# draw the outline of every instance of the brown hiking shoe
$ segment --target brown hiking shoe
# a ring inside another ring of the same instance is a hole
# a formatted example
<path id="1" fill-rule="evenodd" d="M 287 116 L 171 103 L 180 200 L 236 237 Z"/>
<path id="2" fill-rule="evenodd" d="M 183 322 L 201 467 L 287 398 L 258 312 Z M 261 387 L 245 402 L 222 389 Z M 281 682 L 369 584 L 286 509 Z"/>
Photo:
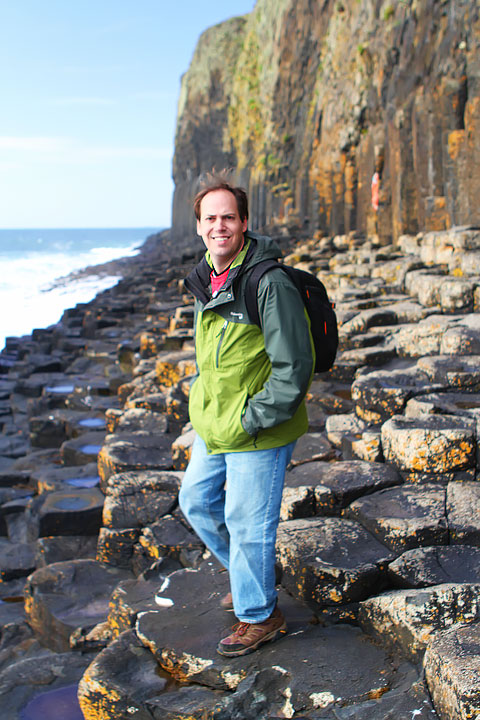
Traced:
<path id="1" fill-rule="evenodd" d="M 287 630 L 287 625 L 284 616 L 277 606 L 270 617 L 260 623 L 252 624 L 244 622 L 237 623 L 231 630 L 235 631 L 225 638 L 221 640 L 217 647 L 217 652 L 222 655 L 229 657 L 245 655 L 253 652 L 258 649 L 261 645 L 267 642 L 276 640 L 281 634 L 285 634 Z"/>
<path id="2" fill-rule="evenodd" d="M 220 600 L 220 605 L 223 610 L 228 611 L 233 611 L 233 601 L 232 594 L 233 593 L 229 592 Z"/>

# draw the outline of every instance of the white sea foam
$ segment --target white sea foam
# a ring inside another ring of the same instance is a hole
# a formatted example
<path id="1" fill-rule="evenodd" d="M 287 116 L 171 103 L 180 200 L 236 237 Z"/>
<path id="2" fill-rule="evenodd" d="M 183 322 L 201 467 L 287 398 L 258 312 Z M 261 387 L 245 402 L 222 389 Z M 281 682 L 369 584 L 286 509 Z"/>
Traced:
<path id="1" fill-rule="evenodd" d="M 0 248 L 0 350 L 5 346 L 5 337 L 29 334 L 35 328 L 41 328 L 57 323 L 66 308 L 74 307 L 77 303 L 88 302 L 99 292 L 115 285 L 119 281 L 119 276 L 90 276 L 50 289 L 51 284 L 59 278 L 86 267 L 107 262 L 116 258 L 135 255 L 139 246 L 148 233 L 133 242 L 131 236 L 124 246 L 104 246 L 85 249 L 70 247 L 67 252 L 61 250 L 61 245 L 41 250 L 15 250 L 15 246 Z"/>

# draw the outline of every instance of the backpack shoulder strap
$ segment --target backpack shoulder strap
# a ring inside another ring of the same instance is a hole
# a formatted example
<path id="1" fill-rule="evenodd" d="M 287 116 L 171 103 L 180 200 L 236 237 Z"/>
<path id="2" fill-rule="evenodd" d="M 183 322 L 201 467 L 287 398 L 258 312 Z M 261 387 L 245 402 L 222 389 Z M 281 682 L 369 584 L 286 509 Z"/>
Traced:
<path id="1" fill-rule="evenodd" d="M 263 275 L 271 269 L 279 267 L 284 267 L 277 261 L 272 259 L 262 261 L 254 266 L 253 270 L 249 273 L 247 280 L 245 294 L 245 301 L 248 314 L 251 321 L 259 327 L 260 327 L 260 321 L 258 309 L 258 285 Z"/>

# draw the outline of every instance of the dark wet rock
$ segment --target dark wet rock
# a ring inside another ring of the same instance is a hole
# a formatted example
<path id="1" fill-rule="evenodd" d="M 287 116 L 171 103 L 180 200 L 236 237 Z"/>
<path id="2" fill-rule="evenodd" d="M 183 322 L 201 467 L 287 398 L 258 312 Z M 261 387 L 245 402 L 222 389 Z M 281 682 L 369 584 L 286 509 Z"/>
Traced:
<path id="1" fill-rule="evenodd" d="M 464 545 L 460 546 L 448 545 L 412 549 L 407 551 L 389 565 L 388 573 L 391 580 L 394 585 L 401 588 L 418 588 L 447 583 L 480 583 L 480 548 Z"/>
<path id="2" fill-rule="evenodd" d="M 73 535 L 71 536 L 65 535 L 49 537 L 41 537 L 36 541 L 35 564 L 37 568 L 44 567 L 50 564 L 74 559 L 85 558 L 96 558 L 97 539 L 97 535 Z"/>
<path id="3" fill-rule="evenodd" d="M 341 510 L 362 495 L 378 490 L 400 484 L 402 481 L 398 473 L 392 468 L 381 463 L 368 463 L 360 461 L 341 461 L 333 463 L 315 461 L 294 467 L 287 471 L 285 481 L 286 489 L 303 488 L 312 489 L 314 496 L 314 514 L 323 515 L 331 515 L 340 514 Z"/>
<path id="4" fill-rule="evenodd" d="M 108 435 L 98 457 L 98 468 L 102 486 L 105 490 L 108 479 L 115 474 L 129 471 L 150 470 L 172 470 L 171 444 L 172 440 L 168 435 L 155 435 L 142 431 L 137 432 Z"/>
<path id="5" fill-rule="evenodd" d="M 411 473 L 454 473 L 475 468 L 476 448 L 476 437 L 475 422 L 463 417 L 429 415 L 414 417 L 395 416 L 382 425 L 382 443 L 385 460 L 399 469 Z"/>
<path id="6" fill-rule="evenodd" d="M 378 591 L 382 583 L 386 563 L 393 558 L 391 552 L 371 535 L 358 523 L 334 518 L 309 518 L 280 523 L 277 538 L 277 559 L 282 568 L 282 585 L 296 597 L 306 601 L 317 607 L 328 606 L 357 602 Z"/>
<path id="7" fill-rule="evenodd" d="M 23 595 L 24 585 L 25 587 L 26 579 L 24 578 L 20 578 L 12 581 L 7 581 L 0 583 L 0 600 L 4 600 L 8 601 L 13 598 L 12 602 L 20 601 Z"/>
<path id="8" fill-rule="evenodd" d="M 166 688 L 167 680 L 158 674 L 158 666 L 152 654 L 138 640 L 133 631 L 127 631 L 101 652 L 87 668 L 79 685 L 79 702 L 85 717 L 96 717 L 101 710 L 103 716 L 123 720 L 133 716 L 139 720 L 151 720 L 152 716 L 145 706 L 147 700 L 158 695 Z"/>
<path id="9" fill-rule="evenodd" d="M 395 669 L 384 653 L 373 645 L 355 628 L 347 626 L 325 628 L 309 623 L 309 613 L 287 595 L 281 594 L 280 603 L 287 619 L 289 633 L 257 654 L 231 659 L 220 657 L 215 650 L 219 638 L 226 629 L 226 615 L 217 605 L 225 586 L 215 582 L 222 576 L 199 571 L 195 573 L 183 571 L 170 576 L 171 586 L 165 589 L 165 606 L 154 611 L 141 613 L 137 621 L 137 633 L 144 644 L 153 652 L 159 663 L 179 680 L 189 680 L 212 689 L 236 691 L 227 698 L 216 697 L 225 718 L 273 717 L 302 712 L 309 717 L 328 708 L 345 706 L 385 693 L 393 683 Z M 191 697 L 188 693 L 185 698 L 195 704 L 189 707 L 194 713 L 209 707 L 213 696 L 209 694 Z M 168 696 L 160 696 L 151 707 L 168 708 Z M 337 673 L 331 661 L 332 655 L 338 659 L 343 673 Z M 181 599 L 195 594 L 195 607 Z M 176 693 L 172 698 L 175 708 L 181 697 Z M 300 666 L 306 672 L 298 673 Z M 345 676 L 349 678 L 348 685 L 344 681 Z M 181 714 L 186 709 L 178 707 Z M 192 634 L 192 622 L 196 630 Z"/>
<path id="10" fill-rule="evenodd" d="M 167 516 L 144 528 L 139 538 L 139 545 L 145 555 L 150 559 L 150 563 L 163 557 L 169 557 L 180 560 L 185 566 L 196 565 L 201 559 L 204 548 L 203 544 L 195 534 L 191 532 L 173 516 Z"/>
<path id="11" fill-rule="evenodd" d="M 467 544 L 480 546 L 480 487 L 478 482 L 471 482 L 459 483 L 451 482 L 447 487 L 447 498 L 446 509 L 450 535 L 450 542 L 453 544 Z"/>
<path id="12" fill-rule="evenodd" d="M 37 492 L 40 494 L 49 491 L 87 487 L 94 487 L 98 485 L 100 481 L 96 463 L 90 463 L 80 466 L 60 466 L 54 463 L 50 464 L 47 463 L 31 473 L 32 482 L 36 487 Z"/>
<path id="13" fill-rule="evenodd" d="M 476 584 L 461 584 L 449 583 L 421 589 L 410 589 L 390 591 L 376 597 L 371 597 L 361 603 L 358 618 L 363 629 L 382 640 L 382 643 L 400 648 L 405 655 L 413 660 L 418 661 L 433 637 L 439 630 L 443 630 L 458 622 L 475 622 L 478 617 L 480 606 L 479 594 L 480 586 Z"/>
<path id="14" fill-rule="evenodd" d="M 181 479 L 181 474 L 172 472 L 146 471 L 121 473 L 110 477 L 107 485 L 105 502 L 103 512 L 103 525 L 108 528 L 133 528 L 146 526 L 172 511 L 177 503 L 177 497 Z"/>
<path id="15" fill-rule="evenodd" d="M 30 418 L 29 423 L 30 436 L 29 436 L 31 445 L 35 447 L 60 447 L 65 440 L 84 434 L 93 430 L 105 430 L 105 422 L 103 416 L 76 411 L 62 410 L 55 410 L 48 414 L 48 415 Z"/>
<path id="16" fill-rule="evenodd" d="M 21 436 L 11 435 L 9 436 L 0 436 L 0 455 L 14 460 L 23 457 L 28 453 L 29 447 L 28 440 Z"/>
<path id="17" fill-rule="evenodd" d="M 15 385 L 14 392 L 29 397 L 40 397 L 45 388 L 47 392 L 55 395 L 64 397 L 69 393 L 73 392 L 75 385 L 70 382 L 65 382 L 65 376 L 60 372 L 55 373 L 45 373 L 37 374 L 18 379 Z"/>
<path id="18" fill-rule="evenodd" d="M 8 515 L 24 510 L 29 498 L 33 495 L 31 488 L 5 487 L 0 487 L 0 535 L 8 535 L 7 522 Z"/>
<path id="19" fill-rule="evenodd" d="M 113 565 L 120 568 L 131 569 L 135 548 L 139 538 L 140 532 L 140 528 L 131 528 L 113 529 L 102 527 L 99 532 L 97 546 L 97 552 L 96 556 L 99 561 Z"/>
<path id="20" fill-rule="evenodd" d="M 379 370 L 358 377 L 352 384 L 352 400 L 355 405 L 355 410 L 358 416 L 369 423 L 377 423 L 382 422 L 394 415 L 402 413 L 408 399 L 415 395 L 421 394 L 431 387 L 428 377 L 414 368 L 408 368 L 402 371 L 393 371 Z"/>
<path id="21" fill-rule="evenodd" d="M 216 717 L 221 718 L 232 717 L 232 715 L 227 715 L 224 709 L 224 699 L 229 698 L 229 693 L 209 689 L 205 687 L 187 686 L 158 696 L 147 701 L 146 705 L 155 720 L 199 720 L 206 717 Z M 250 708 L 254 704 L 255 717 L 261 717 L 258 713 L 264 711 L 266 704 L 266 697 L 260 693 L 252 697 L 251 690 L 249 686 Z M 246 712 L 245 705 L 242 712 Z M 256 702 L 252 701 L 255 696 Z"/>
<path id="22" fill-rule="evenodd" d="M 170 584 L 170 579 L 162 577 L 156 572 L 156 579 L 146 580 L 125 580 L 118 584 L 111 597 L 109 607 L 108 623 L 113 637 L 118 637 L 121 633 L 134 627 L 139 613 L 159 609 L 156 600 L 157 593 L 163 594 Z"/>
<path id="23" fill-rule="evenodd" d="M 75 687 L 92 659 L 92 655 L 85 655 L 66 653 L 45 654 L 40 651 L 35 655 L 21 659 L 3 670 L 0 674 L 0 708 L 5 718 L 13 718 L 22 717 L 21 713 L 27 707 L 28 703 L 36 704 L 41 717 L 46 712 L 57 706 L 61 707 L 60 698 L 65 695 L 60 691 L 70 688 L 70 697 L 73 702 L 75 695 Z M 46 701 L 40 702 L 43 696 Z M 57 704 L 54 700 L 58 696 Z M 43 695 L 51 692 L 49 696 Z M 69 705 L 73 707 L 72 701 Z"/>
<path id="24" fill-rule="evenodd" d="M 25 609 L 29 623 L 42 643 L 56 652 L 68 651 L 70 634 L 79 628 L 90 628 L 107 619 L 109 598 L 113 590 L 120 581 L 131 577 L 131 573 L 90 559 L 79 559 L 56 563 L 38 569 L 30 575 L 25 588 Z"/>
<path id="25" fill-rule="evenodd" d="M 403 485 L 402 487 L 388 488 L 358 499 L 349 506 L 346 516 L 359 522 L 380 541 L 396 553 L 420 546 L 433 545 L 445 545 L 448 541 L 448 528 L 445 510 L 446 489 L 441 485 Z"/>
<path id="26" fill-rule="evenodd" d="M 72 466 L 84 465 L 96 460 L 101 449 L 105 438 L 105 432 L 93 431 L 84 434 L 79 437 L 64 441 L 61 446 L 60 451 L 63 465 Z"/>
<path id="27" fill-rule="evenodd" d="M 479 668 L 480 644 L 480 623 L 464 625 L 459 623 L 432 638 L 426 651 L 424 661 L 425 675 L 429 690 L 439 717 L 443 720 L 461 720 L 478 717 L 480 691 Z"/>
<path id="28" fill-rule="evenodd" d="M 33 544 L 23 544 L 13 543 L 5 538 L 0 538 L 0 582 L 4 582 L 28 575 L 35 569 L 35 549 Z"/>
<path id="29" fill-rule="evenodd" d="M 101 526 L 104 497 L 97 487 L 92 488 L 75 488 L 46 493 L 37 498 L 31 509 L 31 514 L 38 519 L 38 530 L 40 538 L 51 535 L 95 535 Z"/>

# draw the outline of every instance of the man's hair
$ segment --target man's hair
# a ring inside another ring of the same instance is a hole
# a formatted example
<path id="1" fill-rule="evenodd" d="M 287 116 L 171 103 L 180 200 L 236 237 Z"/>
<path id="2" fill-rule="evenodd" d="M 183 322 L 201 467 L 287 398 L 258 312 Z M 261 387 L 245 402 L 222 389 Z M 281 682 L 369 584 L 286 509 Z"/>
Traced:
<path id="1" fill-rule="evenodd" d="M 232 193 L 236 200 L 238 211 L 241 221 L 248 220 L 248 200 L 247 195 L 244 189 L 232 184 L 222 175 L 208 174 L 201 184 L 201 188 L 194 198 L 193 206 L 196 218 L 200 221 L 201 215 L 201 203 L 204 197 L 209 193 L 218 190 L 225 190 Z"/>

